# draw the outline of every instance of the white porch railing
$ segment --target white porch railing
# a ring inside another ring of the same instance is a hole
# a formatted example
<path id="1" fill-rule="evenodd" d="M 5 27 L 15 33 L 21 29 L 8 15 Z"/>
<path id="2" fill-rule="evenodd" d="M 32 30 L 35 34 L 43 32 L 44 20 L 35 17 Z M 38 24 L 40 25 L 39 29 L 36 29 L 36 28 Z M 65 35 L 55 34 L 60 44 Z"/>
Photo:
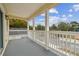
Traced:
<path id="1" fill-rule="evenodd" d="M 67 55 L 79 55 L 79 36 L 78 38 L 79 32 L 75 32 L 63 31 L 29 31 L 29 33 L 28 33 L 30 37 L 31 38 L 35 41 L 41 43 L 39 44 L 44 45 L 50 49 L 54 49 L 58 51 Z"/>

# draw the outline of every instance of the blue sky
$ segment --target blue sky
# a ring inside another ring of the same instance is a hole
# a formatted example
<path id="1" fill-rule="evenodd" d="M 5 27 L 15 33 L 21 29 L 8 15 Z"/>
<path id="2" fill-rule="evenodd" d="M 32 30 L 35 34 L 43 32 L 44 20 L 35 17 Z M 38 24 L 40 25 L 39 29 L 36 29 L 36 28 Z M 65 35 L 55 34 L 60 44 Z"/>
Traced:
<path id="1" fill-rule="evenodd" d="M 48 13 L 49 13 L 49 25 L 51 26 L 53 24 L 57 24 L 62 21 L 64 22 L 68 22 L 75 21 L 79 22 L 79 4 L 75 3 L 62 3 L 58 5 L 53 8 L 50 9 Z M 37 24 L 46 25 L 44 24 L 45 18 L 45 14 L 43 14 L 45 13 L 41 14 L 36 17 L 35 18 L 35 22 L 37 26 Z"/>

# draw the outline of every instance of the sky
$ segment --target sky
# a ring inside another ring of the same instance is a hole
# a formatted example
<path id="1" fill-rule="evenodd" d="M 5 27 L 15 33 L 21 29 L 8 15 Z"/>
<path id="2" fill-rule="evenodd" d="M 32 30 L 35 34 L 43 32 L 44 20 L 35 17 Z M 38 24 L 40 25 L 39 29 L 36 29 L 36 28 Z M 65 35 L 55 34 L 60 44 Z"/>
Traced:
<path id="1" fill-rule="evenodd" d="M 77 21 L 79 24 L 79 3 L 61 3 L 56 6 L 52 8 L 48 11 L 49 17 L 49 26 L 51 26 L 53 24 L 58 24 L 60 22 L 65 22 L 70 23 L 72 21 Z M 44 25 L 45 27 L 45 22 L 44 24 L 45 18 L 45 14 L 43 13 L 41 14 L 36 17 L 35 18 L 35 22 L 36 26 L 38 24 Z M 32 23 L 33 22 L 29 23 L 32 24 Z"/>

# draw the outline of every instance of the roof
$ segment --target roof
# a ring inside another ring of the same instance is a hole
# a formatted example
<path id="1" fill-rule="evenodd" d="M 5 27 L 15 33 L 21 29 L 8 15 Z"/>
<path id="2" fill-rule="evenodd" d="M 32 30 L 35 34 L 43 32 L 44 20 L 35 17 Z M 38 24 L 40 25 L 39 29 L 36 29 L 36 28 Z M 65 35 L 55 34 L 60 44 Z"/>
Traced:
<path id="1" fill-rule="evenodd" d="M 34 17 L 38 14 L 43 12 L 43 11 L 52 7 L 58 4 L 54 3 L 5 3 L 3 4 L 4 6 L 6 11 L 6 15 L 10 16 L 11 17 L 15 17 L 27 19 L 27 20 Z"/>

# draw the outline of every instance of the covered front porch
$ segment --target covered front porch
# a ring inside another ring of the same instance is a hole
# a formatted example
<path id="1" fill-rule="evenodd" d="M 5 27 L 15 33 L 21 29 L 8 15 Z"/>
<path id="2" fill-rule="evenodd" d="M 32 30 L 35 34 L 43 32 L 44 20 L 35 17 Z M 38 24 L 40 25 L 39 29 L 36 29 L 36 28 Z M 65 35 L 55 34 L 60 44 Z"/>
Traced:
<path id="1" fill-rule="evenodd" d="M 2 55 L 7 56 L 60 56 L 58 55 L 63 56 L 68 56 L 77 55 L 78 57 L 79 53 L 79 36 L 78 38 L 79 32 L 65 31 L 55 31 L 57 30 L 50 31 L 49 28 L 49 15 L 48 10 L 51 8 L 57 6 L 55 5 L 59 5 L 57 3 L 53 3 L 45 4 L 46 3 L 40 4 L 42 3 L 38 4 L 33 4 L 29 3 L 31 4 L 2 4 L 5 8 L 6 12 L 5 17 L 6 21 L 3 23 L 7 23 L 3 26 L 6 27 L 4 34 L 5 34 L 2 42 L 4 42 L 1 48 L 3 49 L 2 52 L 1 56 Z M 9 20 L 12 19 L 14 19 L 12 18 L 26 20 L 28 24 L 27 25 L 27 29 L 25 30 L 10 30 L 9 27 Z M 45 14 L 43 15 L 45 18 L 44 25 L 45 23 L 45 29 L 43 30 L 36 30 L 35 27 L 35 17 L 38 15 L 42 14 L 43 13 Z M 29 21 L 32 20 L 32 22 L 33 30 L 30 30 L 29 27 Z M 55 12 L 57 13 L 56 10 Z M 6 31 L 6 35 L 5 33 Z"/>

